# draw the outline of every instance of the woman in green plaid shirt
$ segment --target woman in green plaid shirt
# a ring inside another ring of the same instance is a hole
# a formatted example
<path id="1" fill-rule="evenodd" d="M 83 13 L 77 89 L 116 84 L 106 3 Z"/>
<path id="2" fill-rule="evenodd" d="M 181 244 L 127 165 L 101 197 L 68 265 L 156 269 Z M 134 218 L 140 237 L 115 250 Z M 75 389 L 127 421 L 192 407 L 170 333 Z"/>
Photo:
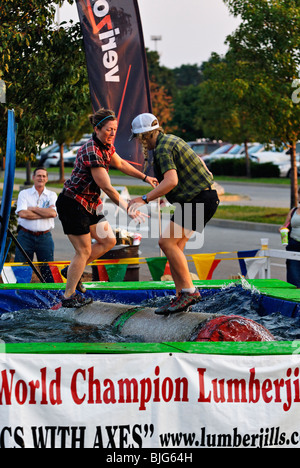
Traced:
<path id="1" fill-rule="evenodd" d="M 160 197 L 165 196 L 169 202 L 177 207 L 168 227 L 162 235 L 159 241 L 160 247 L 168 259 L 171 271 L 176 286 L 177 296 L 170 303 L 156 310 L 157 315 L 166 315 L 185 311 L 202 298 L 198 289 L 194 287 L 190 275 L 187 260 L 183 250 L 194 231 L 202 232 L 205 226 L 214 215 L 219 204 L 217 192 L 212 190 L 213 176 L 204 163 L 190 147 L 187 143 L 180 138 L 173 135 L 164 134 L 163 130 L 159 125 L 157 118 L 151 114 L 141 114 L 132 121 L 132 132 L 131 139 L 137 136 L 143 146 L 146 160 L 148 159 L 148 151 L 154 150 L 154 169 L 159 185 L 146 195 L 136 198 L 130 202 L 130 207 L 146 204 Z"/>

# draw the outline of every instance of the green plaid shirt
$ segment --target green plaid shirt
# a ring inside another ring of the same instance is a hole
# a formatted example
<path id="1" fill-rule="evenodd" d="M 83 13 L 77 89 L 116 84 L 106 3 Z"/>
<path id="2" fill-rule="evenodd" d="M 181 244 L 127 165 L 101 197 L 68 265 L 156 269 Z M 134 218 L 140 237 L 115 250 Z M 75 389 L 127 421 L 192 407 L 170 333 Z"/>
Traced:
<path id="1" fill-rule="evenodd" d="M 170 203 L 183 202 L 189 202 L 205 189 L 210 188 L 213 182 L 213 178 L 202 163 L 200 159 L 187 143 L 180 138 L 173 135 L 169 135 L 160 133 L 157 140 L 157 144 L 154 153 L 154 170 L 157 178 L 161 183 L 164 175 L 167 171 L 175 169 L 178 175 L 178 185 L 170 192 L 165 196 Z"/>

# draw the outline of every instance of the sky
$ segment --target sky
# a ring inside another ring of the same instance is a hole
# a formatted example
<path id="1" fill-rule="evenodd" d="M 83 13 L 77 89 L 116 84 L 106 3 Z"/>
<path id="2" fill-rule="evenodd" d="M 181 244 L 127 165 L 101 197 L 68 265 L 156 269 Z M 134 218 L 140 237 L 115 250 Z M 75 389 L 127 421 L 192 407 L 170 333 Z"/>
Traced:
<path id="1" fill-rule="evenodd" d="M 221 0 L 138 0 L 144 35 L 145 46 L 151 50 L 157 50 L 161 56 L 160 63 L 169 68 L 175 68 L 185 64 L 200 64 L 208 59 L 213 51 L 221 55 L 226 53 L 228 46 L 224 44 L 227 36 L 239 26 L 239 19 L 230 15 L 228 9 Z M 60 11 L 60 21 L 66 21 L 71 20 L 78 21 L 78 17 L 76 4 L 70 5 L 66 2 Z M 156 43 L 151 40 L 151 36 L 161 36 L 162 40 Z"/>

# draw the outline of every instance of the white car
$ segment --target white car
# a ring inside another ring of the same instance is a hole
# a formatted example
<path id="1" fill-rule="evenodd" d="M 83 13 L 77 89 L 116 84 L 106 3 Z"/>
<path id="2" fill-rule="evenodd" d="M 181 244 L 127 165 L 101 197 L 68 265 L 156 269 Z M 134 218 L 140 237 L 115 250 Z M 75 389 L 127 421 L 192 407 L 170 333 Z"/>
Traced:
<path id="1" fill-rule="evenodd" d="M 235 144 L 233 145 L 229 145 L 224 147 L 225 151 L 222 151 L 223 148 L 220 148 L 208 156 L 203 157 L 204 162 L 209 165 L 212 162 L 218 159 L 228 159 L 241 158 L 245 157 L 245 145 L 243 144 L 241 145 Z M 265 145 L 259 143 L 248 143 L 248 153 L 250 157 L 253 152 L 257 154 L 264 150 Z M 227 147 L 230 146 L 230 148 Z"/>
<path id="2" fill-rule="evenodd" d="M 57 146 L 58 146 L 56 142 L 54 141 L 53 143 L 42 148 L 40 152 L 36 156 L 36 160 L 42 164 L 47 159 L 47 155 L 51 153 L 51 151 L 56 150 Z"/>
<path id="3" fill-rule="evenodd" d="M 229 145 L 226 145 L 225 146 L 218 149 L 209 155 L 205 156 L 202 158 L 204 162 L 208 165 L 212 162 L 219 159 L 228 158 L 232 158 L 241 157 L 240 154 L 242 150 L 243 152 L 243 146 L 235 144 L 236 145 L 230 145 L 231 146 L 231 147 L 228 152 L 228 147 Z"/>
<path id="4" fill-rule="evenodd" d="M 57 143 L 51 150 L 51 151 L 47 153 L 46 157 L 42 157 L 38 155 L 36 159 L 46 168 L 59 166 L 60 160 L 60 147 Z M 63 156 L 64 160 L 64 166 L 73 166 L 75 162 L 78 150 L 79 150 L 80 146 L 69 146 L 65 144 L 64 147 L 64 152 Z"/>
<path id="5" fill-rule="evenodd" d="M 291 161 L 289 160 L 286 161 L 278 162 L 273 163 L 277 165 L 279 165 L 278 166 L 280 170 L 280 177 L 285 177 L 290 178 L 291 176 Z M 298 176 L 300 176 L 300 158 L 298 154 L 297 159 L 297 164 L 298 172 Z"/>
<path id="6" fill-rule="evenodd" d="M 263 163 L 270 162 L 274 162 L 275 164 L 290 161 L 290 154 L 291 150 L 290 149 L 287 145 L 283 145 L 282 148 L 278 150 L 274 145 L 271 145 L 270 149 L 268 149 L 259 153 L 254 152 L 251 154 L 251 158 L 254 162 Z M 299 157 L 300 151 L 300 143 L 297 143 L 296 148 L 296 152 Z"/>
<path id="7" fill-rule="evenodd" d="M 283 145 L 282 149 L 276 150 L 275 146 L 271 146 L 271 149 L 257 153 L 251 154 L 251 158 L 253 162 L 256 162 L 261 164 L 270 162 L 278 166 L 280 171 L 280 177 L 291 177 L 291 159 L 290 154 L 291 150 L 287 145 Z M 297 159 L 298 173 L 300 176 L 300 143 L 297 143 L 296 148 L 297 156 L 296 154 Z"/>
<path id="8" fill-rule="evenodd" d="M 248 148 L 248 153 L 251 158 L 252 153 L 253 154 L 259 154 L 264 151 L 265 147 L 265 145 L 264 144 L 256 143 L 249 143 Z M 244 157 L 246 153 L 244 148 L 244 150 L 241 152 L 241 156 L 243 156 Z"/>

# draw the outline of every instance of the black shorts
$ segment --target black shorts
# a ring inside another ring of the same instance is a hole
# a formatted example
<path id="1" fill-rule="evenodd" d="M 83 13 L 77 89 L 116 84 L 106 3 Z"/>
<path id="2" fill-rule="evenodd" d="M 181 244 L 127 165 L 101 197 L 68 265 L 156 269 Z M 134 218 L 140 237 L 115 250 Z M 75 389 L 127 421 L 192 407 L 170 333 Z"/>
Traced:
<path id="1" fill-rule="evenodd" d="M 192 231 L 202 232 L 204 228 L 216 212 L 220 202 L 216 190 L 206 190 L 199 193 L 194 199 L 189 202 L 184 203 L 173 203 L 176 209 L 174 214 L 171 219 L 174 223 Z"/>
<path id="2" fill-rule="evenodd" d="M 106 220 L 104 215 L 94 215 L 88 212 L 80 203 L 73 199 L 61 193 L 58 198 L 56 204 L 58 215 L 63 227 L 64 233 L 67 235 L 84 235 L 90 233 L 90 227 Z"/>

